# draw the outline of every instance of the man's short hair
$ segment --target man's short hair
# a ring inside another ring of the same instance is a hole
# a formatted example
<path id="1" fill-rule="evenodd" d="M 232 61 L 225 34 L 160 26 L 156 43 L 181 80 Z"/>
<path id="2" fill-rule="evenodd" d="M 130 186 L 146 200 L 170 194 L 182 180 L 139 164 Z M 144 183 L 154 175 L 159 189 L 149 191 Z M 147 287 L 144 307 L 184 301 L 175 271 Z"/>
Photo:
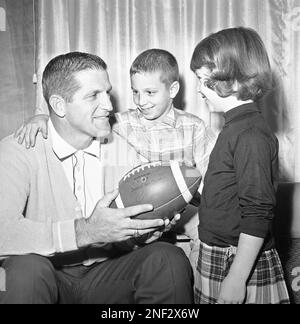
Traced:
<path id="1" fill-rule="evenodd" d="M 192 72 L 206 66 L 211 72 L 206 85 L 213 90 L 221 97 L 226 97 L 235 94 L 239 100 L 256 100 L 272 88 L 272 75 L 268 55 L 262 40 L 256 31 L 252 29 L 243 27 L 225 29 L 210 35 L 198 43 L 193 53 L 190 65 Z M 237 81 L 238 90 L 234 90 Z"/>
<path id="2" fill-rule="evenodd" d="M 150 49 L 145 51 L 138 55 L 132 64 L 130 70 L 130 76 L 131 76 L 137 73 L 144 73 L 161 72 L 161 81 L 167 85 L 171 85 L 174 81 L 179 81 L 179 70 L 177 61 L 175 57 L 169 52 L 165 50 L 161 49 L 157 49 L 153 48 L 155 49 Z"/>
<path id="3" fill-rule="evenodd" d="M 87 53 L 77 52 L 72 52 L 57 56 L 50 60 L 44 70 L 42 78 L 43 95 L 49 107 L 49 98 L 54 94 L 59 95 L 68 102 L 71 102 L 74 94 L 79 88 L 80 86 L 74 77 L 74 73 L 81 71 L 90 69 L 99 70 L 106 70 L 107 66 L 105 62 L 99 57 L 95 55 Z"/>

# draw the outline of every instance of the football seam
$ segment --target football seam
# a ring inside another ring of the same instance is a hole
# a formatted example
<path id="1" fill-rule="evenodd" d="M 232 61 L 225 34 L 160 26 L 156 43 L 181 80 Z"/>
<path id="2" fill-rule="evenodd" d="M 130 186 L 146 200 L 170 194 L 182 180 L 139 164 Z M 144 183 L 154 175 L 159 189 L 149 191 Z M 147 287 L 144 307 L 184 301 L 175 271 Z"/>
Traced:
<path id="1" fill-rule="evenodd" d="M 164 207 L 165 206 L 171 202 L 175 200 L 179 197 L 182 196 L 182 193 L 180 194 L 167 202 L 155 208 L 155 210 L 157 210 Z M 189 191 L 190 189 L 197 181 L 194 182 L 194 183 L 189 186 L 191 187 L 187 187 Z M 186 204 L 188 204 L 187 202 Z"/>

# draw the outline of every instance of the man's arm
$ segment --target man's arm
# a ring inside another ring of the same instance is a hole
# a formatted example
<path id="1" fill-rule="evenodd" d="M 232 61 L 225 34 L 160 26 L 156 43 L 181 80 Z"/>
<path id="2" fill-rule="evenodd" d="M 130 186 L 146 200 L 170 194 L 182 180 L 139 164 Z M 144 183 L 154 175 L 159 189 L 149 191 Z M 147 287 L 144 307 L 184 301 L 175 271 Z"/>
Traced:
<path id="1" fill-rule="evenodd" d="M 216 140 L 216 136 L 213 132 L 209 127 L 205 125 L 205 123 L 197 118 L 195 124 L 193 139 L 193 154 L 197 169 L 199 170 L 202 176 L 200 187 L 190 202 L 190 204 L 196 207 L 200 205 L 201 200 L 201 196 L 203 185 L 205 174 L 208 166 L 210 154 L 215 144 Z"/>
<path id="2" fill-rule="evenodd" d="M 30 189 L 30 175 L 32 171 L 29 165 L 21 146 L 19 151 L 15 149 L 12 141 L 6 140 L 0 143 L 0 255 L 17 255 L 29 253 L 50 254 L 54 252 L 54 246 L 52 242 L 52 224 L 50 219 L 43 222 L 35 222 L 23 216 L 26 211 Z"/>
<path id="3" fill-rule="evenodd" d="M 217 138 L 213 131 L 209 127 L 205 125 L 203 121 L 199 122 L 199 120 L 195 125 L 194 131 L 193 142 L 193 153 L 196 164 L 196 166 L 201 173 L 202 177 L 202 181 L 203 181 L 208 166 L 210 154 L 215 144 Z"/>
<path id="4" fill-rule="evenodd" d="M 86 219 L 83 218 L 75 220 L 75 231 L 77 246 L 80 247 L 96 243 L 107 243 L 122 242 L 133 237 L 138 230 L 139 235 L 143 235 L 154 231 L 158 228 L 164 226 L 164 221 L 160 219 L 150 220 L 152 219 L 146 220 L 134 219 L 130 218 L 139 214 L 152 210 L 152 205 L 141 205 L 118 209 L 106 207 L 118 196 L 118 191 L 107 194 L 98 202 L 91 216 Z"/>
<path id="5" fill-rule="evenodd" d="M 32 173 L 35 167 L 30 164 L 27 153 L 23 147 L 11 140 L 0 143 L 0 255 L 4 256 L 9 255 L 21 255 L 30 253 L 34 253 L 44 255 L 49 255 L 58 252 L 62 252 L 74 250 L 78 247 L 85 246 L 94 243 L 108 243 L 122 241 L 132 237 L 138 228 L 140 234 L 149 233 L 164 225 L 163 220 L 145 220 L 131 219 L 131 217 L 152 209 L 152 205 L 137 206 L 121 209 L 112 209 L 107 207 L 117 194 L 117 192 L 108 194 L 98 203 L 93 212 L 91 217 L 87 219 L 82 218 L 75 221 L 71 220 L 54 223 L 50 216 L 47 220 L 46 215 L 39 215 L 40 221 L 34 221 L 25 216 L 31 190 Z"/>

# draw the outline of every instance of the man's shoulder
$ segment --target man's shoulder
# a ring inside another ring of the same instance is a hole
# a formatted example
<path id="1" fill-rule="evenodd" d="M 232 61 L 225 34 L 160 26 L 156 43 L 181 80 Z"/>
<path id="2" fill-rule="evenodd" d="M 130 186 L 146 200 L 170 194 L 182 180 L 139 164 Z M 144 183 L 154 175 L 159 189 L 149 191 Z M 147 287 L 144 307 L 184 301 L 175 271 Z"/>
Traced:
<path id="1" fill-rule="evenodd" d="M 14 170 L 15 168 L 19 169 L 20 168 L 26 168 L 27 172 L 28 172 L 29 165 L 32 165 L 30 154 L 24 145 L 19 144 L 15 138 L 11 135 L 4 138 L 0 141 L 0 166 L 2 170 L 6 169 L 10 169 Z"/>
<path id="2" fill-rule="evenodd" d="M 7 155 L 12 156 L 13 159 L 16 159 L 18 157 L 22 157 L 22 159 L 24 159 L 32 157 L 41 154 L 41 152 L 45 152 L 45 144 L 46 140 L 40 135 L 37 136 L 35 145 L 34 147 L 26 148 L 24 143 L 20 144 L 18 142 L 16 138 L 15 139 L 13 134 L 3 138 L 0 142 L 0 155 L 6 154 Z"/>
<path id="3" fill-rule="evenodd" d="M 23 153 L 27 151 L 25 146 L 22 144 L 20 144 L 18 143 L 16 137 L 15 139 L 13 135 L 9 135 L 5 137 L 0 141 L 0 149 L 3 153 L 3 151 L 9 152 L 10 151 L 21 152 Z"/>

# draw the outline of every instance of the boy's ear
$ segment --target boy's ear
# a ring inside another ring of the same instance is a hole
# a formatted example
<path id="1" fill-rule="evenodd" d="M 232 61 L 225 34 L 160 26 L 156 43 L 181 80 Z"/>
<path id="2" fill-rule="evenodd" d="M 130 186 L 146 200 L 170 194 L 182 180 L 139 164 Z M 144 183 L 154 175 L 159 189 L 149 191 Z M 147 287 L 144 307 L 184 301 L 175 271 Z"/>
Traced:
<path id="1" fill-rule="evenodd" d="M 63 118 L 65 115 L 65 101 L 61 96 L 57 95 L 53 95 L 49 98 L 49 102 L 54 112 L 58 117 Z"/>
<path id="2" fill-rule="evenodd" d="M 174 81 L 171 85 L 169 90 L 170 94 L 170 98 L 173 99 L 175 98 L 179 91 L 180 87 L 180 85 L 178 81 Z"/>

